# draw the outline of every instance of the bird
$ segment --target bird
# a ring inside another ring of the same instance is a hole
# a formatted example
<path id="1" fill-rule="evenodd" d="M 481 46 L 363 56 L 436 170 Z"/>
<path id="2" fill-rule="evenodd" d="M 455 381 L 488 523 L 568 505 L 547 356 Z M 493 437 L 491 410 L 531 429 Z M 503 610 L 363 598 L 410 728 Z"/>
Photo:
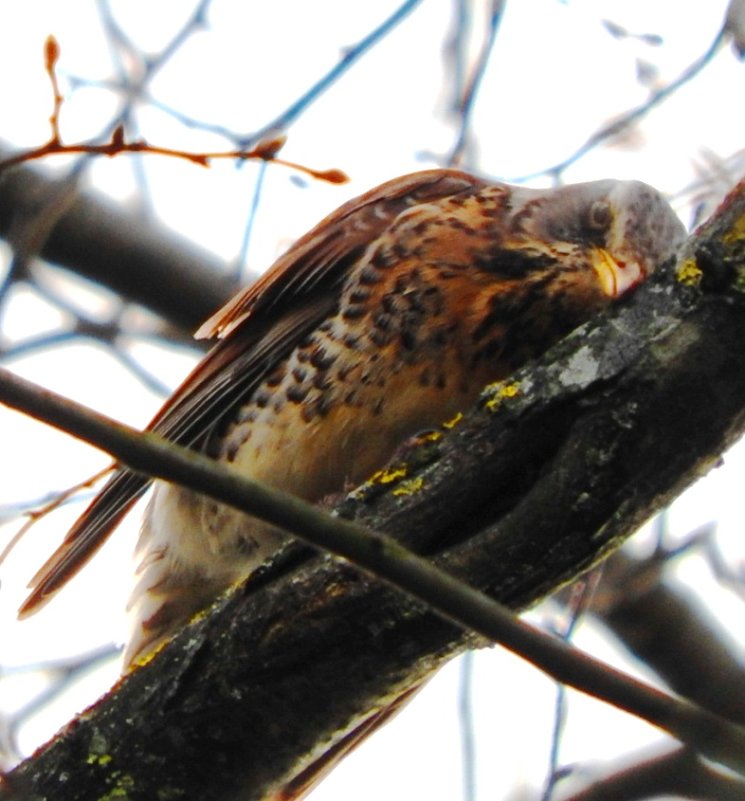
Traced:
<path id="1" fill-rule="evenodd" d="M 504 378 L 633 288 L 676 253 L 686 230 L 661 193 L 640 181 L 603 180 L 545 188 L 514 186 L 453 169 L 432 169 L 395 178 L 342 205 L 292 245 L 268 271 L 203 324 L 196 335 L 217 342 L 153 418 L 147 430 L 204 453 L 246 475 L 315 502 L 359 484 L 384 465 L 403 442 L 475 404 L 485 384 Z M 289 534 L 189 490 L 156 480 L 139 537 L 137 577 L 129 604 L 135 623 L 123 657 L 129 667 L 163 643 L 230 586 L 247 577 L 287 541 Z M 119 466 L 32 580 L 21 617 L 37 611 L 86 564 L 152 481 Z"/>

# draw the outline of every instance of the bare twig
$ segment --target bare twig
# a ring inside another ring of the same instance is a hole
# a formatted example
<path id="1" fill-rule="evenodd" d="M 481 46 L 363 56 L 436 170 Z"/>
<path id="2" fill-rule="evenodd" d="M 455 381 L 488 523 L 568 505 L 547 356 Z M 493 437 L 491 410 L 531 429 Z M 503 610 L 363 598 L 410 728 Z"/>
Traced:
<path id="1" fill-rule="evenodd" d="M 207 167 L 212 161 L 223 159 L 239 161 L 251 160 L 268 161 L 294 169 L 316 179 L 336 184 L 346 182 L 349 178 L 339 169 L 318 170 L 293 162 L 277 158 L 276 154 L 284 143 L 284 138 L 277 138 L 261 142 L 249 150 L 244 149 L 228 151 L 193 152 L 153 145 L 144 140 L 126 141 L 123 127 L 118 127 L 114 131 L 109 141 L 101 144 L 63 144 L 56 133 L 45 145 L 7 157 L 0 164 L 0 172 L 23 163 L 58 155 L 80 154 L 111 157 L 129 153 L 143 153 L 166 156 L 185 160 L 194 164 Z"/>
<path id="2" fill-rule="evenodd" d="M 546 175 L 557 180 L 566 169 L 602 143 L 617 136 L 671 97 L 682 87 L 698 75 L 711 61 L 727 37 L 726 30 L 722 28 L 703 55 L 690 64 L 680 75 L 668 84 L 654 91 L 647 101 L 613 120 L 596 131 L 578 148 L 570 155 L 560 162 L 536 172 L 513 179 L 520 182 L 528 181 Z"/>
<path id="3" fill-rule="evenodd" d="M 0 565 L 7 556 L 15 547 L 20 540 L 37 521 L 64 505 L 71 498 L 85 489 L 89 489 L 112 470 L 114 466 L 109 466 L 90 477 L 67 488 L 55 494 L 41 505 L 22 513 L 27 517 L 27 521 L 4 548 L 0 553 Z"/>
<path id="4" fill-rule="evenodd" d="M 385 20 L 355 45 L 347 49 L 337 64 L 316 82 L 284 111 L 257 131 L 239 138 L 241 148 L 250 149 L 268 137 L 276 136 L 277 132 L 284 131 L 316 100 L 326 91 L 363 55 L 389 33 L 423 1 L 421 0 L 407 0 Z"/>
<path id="5" fill-rule="evenodd" d="M 461 735 L 461 745 L 463 784 L 463 801 L 476 801 L 476 739 L 473 714 L 473 675 L 474 663 L 473 652 L 469 651 L 462 656 L 460 664 L 460 683 L 458 699 L 458 713 Z"/>
<path id="6" fill-rule="evenodd" d="M 504 8 L 505 0 L 491 0 L 486 34 L 479 53 L 467 81 L 457 102 L 457 110 L 460 120 L 456 141 L 445 162 L 451 165 L 461 165 L 467 145 L 472 112 L 496 39 Z"/>
<path id="7" fill-rule="evenodd" d="M 550 801 L 554 794 L 557 783 L 567 775 L 567 769 L 560 766 L 560 747 L 568 712 L 566 687 L 562 684 L 557 684 L 548 772 L 542 794 L 542 801 Z M 566 621 L 562 629 L 555 632 L 565 641 L 570 642 L 579 623 L 591 602 L 602 568 L 598 568 L 576 582 L 571 586 L 565 611 Z"/>
<path id="8" fill-rule="evenodd" d="M 121 651 L 120 647 L 110 644 L 68 659 L 0 670 L 0 679 L 20 675 L 34 675 L 47 681 L 48 685 L 36 694 L 6 719 L 0 735 L 0 753 L 11 755 L 18 759 L 21 753 L 17 741 L 18 732 L 23 723 L 57 698 L 69 688 L 70 684 L 86 673 L 104 663 L 114 659 Z"/>

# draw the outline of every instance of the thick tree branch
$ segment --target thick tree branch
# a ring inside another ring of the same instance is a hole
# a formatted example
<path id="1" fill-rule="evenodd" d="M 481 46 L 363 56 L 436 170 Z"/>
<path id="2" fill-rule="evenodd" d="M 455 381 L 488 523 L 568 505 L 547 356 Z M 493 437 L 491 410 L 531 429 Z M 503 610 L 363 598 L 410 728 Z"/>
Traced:
<path id="1" fill-rule="evenodd" d="M 664 576 L 665 561 L 654 559 L 643 561 L 631 558 L 619 550 L 605 564 L 601 585 L 589 609 L 645 666 L 654 670 L 671 689 L 716 714 L 745 725 L 745 670 L 727 631 L 689 590 Z"/>
<path id="2" fill-rule="evenodd" d="M 744 258 L 745 200 L 742 186 L 712 223 L 691 240 L 678 269 L 666 271 L 611 314 L 570 336 L 543 359 L 485 393 L 482 406 L 443 440 L 414 449 L 394 475 L 405 475 L 396 485 L 391 470 L 341 505 L 340 512 L 437 557 L 435 562 L 516 609 L 536 601 L 598 560 L 645 519 L 708 468 L 742 432 L 745 403 L 745 311 L 740 290 Z M 353 568 L 319 556 L 294 566 L 289 555 L 182 632 L 151 664 L 138 671 L 47 748 L 8 777 L 4 798 L 86 798 L 121 789 L 132 799 L 158 797 L 158 790 L 210 799 L 259 798 L 293 774 L 316 751 L 336 739 L 352 723 L 422 679 L 447 658 L 474 641 L 443 620 Z"/>
<path id="3" fill-rule="evenodd" d="M 696 753 L 680 748 L 640 759 L 632 765 L 615 771 L 593 781 L 591 785 L 581 791 L 562 798 L 562 801 L 632 801 L 671 797 L 694 798 L 700 801 L 745 801 L 745 783 L 742 779 L 705 762 Z"/>
<path id="4" fill-rule="evenodd" d="M 564 642 L 540 633 L 510 615 L 506 610 L 441 569 L 399 545 L 395 540 L 346 520 L 336 519 L 292 496 L 240 476 L 234 469 L 218 465 L 208 458 L 160 441 L 153 435 L 143 435 L 1 370 L 0 398 L 13 407 L 27 409 L 40 420 L 55 421 L 67 431 L 101 446 L 127 466 L 197 490 L 208 488 L 212 497 L 284 528 L 370 572 L 373 577 L 381 577 L 426 604 L 444 618 L 509 648 L 560 681 L 592 694 L 638 716 L 699 747 L 707 755 L 745 773 L 745 760 L 739 756 L 745 748 L 745 729 L 740 731 L 703 712 L 662 694 L 577 652 Z"/>
<path id="5" fill-rule="evenodd" d="M 75 187 L 51 180 L 32 168 L 19 167 L 0 174 L 0 235 L 26 255 L 37 255 L 112 289 L 126 299 L 143 305 L 190 333 L 238 290 L 237 282 L 227 275 L 225 267 L 215 256 L 137 214 L 125 211 L 113 202 L 92 193 L 79 193 Z M 0 148 L 0 160 L 7 152 Z"/>

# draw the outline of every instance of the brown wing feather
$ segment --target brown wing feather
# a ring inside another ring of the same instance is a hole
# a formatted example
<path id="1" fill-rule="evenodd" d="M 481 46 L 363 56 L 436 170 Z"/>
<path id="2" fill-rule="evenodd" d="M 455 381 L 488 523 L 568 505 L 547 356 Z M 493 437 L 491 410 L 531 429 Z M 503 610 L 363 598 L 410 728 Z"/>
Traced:
<path id="1" fill-rule="evenodd" d="M 319 299 L 314 303 L 308 302 L 280 320 L 252 345 L 245 342 L 246 338 L 237 334 L 217 345 L 155 417 L 148 427 L 168 440 L 187 446 L 196 445 L 213 424 L 230 408 L 250 391 L 282 354 L 328 313 L 332 304 Z M 119 468 L 95 497 L 67 534 L 63 542 L 28 583 L 32 591 L 19 610 L 19 617 L 23 618 L 37 611 L 86 564 L 148 487 L 153 479 Z"/>
<path id="2" fill-rule="evenodd" d="M 393 179 L 342 205 L 297 241 L 289 251 L 275 262 L 274 266 L 249 287 L 239 293 L 197 330 L 196 338 L 225 337 L 250 315 L 254 315 L 259 309 L 275 305 L 286 296 L 305 294 L 321 280 L 330 267 L 336 264 L 351 252 L 365 247 L 381 233 L 399 213 L 409 206 L 459 193 L 485 183 L 466 173 L 455 170 L 428 170 Z"/>
<path id="3" fill-rule="evenodd" d="M 394 179 L 341 206 L 293 245 L 261 278 L 234 298 L 198 330 L 197 337 L 217 337 L 221 339 L 157 413 L 147 428 L 179 444 L 197 447 L 215 422 L 253 391 L 262 378 L 314 327 L 334 310 L 337 300 L 337 286 L 344 280 L 347 269 L 404 209 L 415 204 L 465 191 L 483 183 L 472 176 L 455 170 L 430 170 Z M 22 618 L 38 610 L 86 564 L 152 481 L 122 468 L 114 474 L 75 523 L 59 547 L 28 584 L 32 591 L 18 612 Z"/>

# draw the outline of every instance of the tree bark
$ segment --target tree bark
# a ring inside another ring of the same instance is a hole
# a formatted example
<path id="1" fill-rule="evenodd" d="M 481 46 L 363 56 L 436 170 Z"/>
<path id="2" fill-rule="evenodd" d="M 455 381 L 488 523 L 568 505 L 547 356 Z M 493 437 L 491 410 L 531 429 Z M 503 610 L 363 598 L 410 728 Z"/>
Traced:
<path id="1" fill-rule="evenodd" d="M 721 453 L 741 435 L 745 421 L 745 280 L 745 185 L 741 184 L 710 222 L 690 239 L 677 265 L 661 270 L 628 300 L 566 338 L 540 360 L 485 391 L 479 406 L 442 438 L 411 446 L 396 466 L 337 505 L 338 513 L 392 534 L 459 577 L 518 611 L 541 599 L 603 558 L 650 516 L 716 463 Z M 420 681 L 462 649 L 482 643 L 380 581 L 339 560 L 297 549 L 218 603 L 207 616 L 194 621 L 147 665 L 135 671 L 5 779 L 0 799 L 88 799 L 101 797 L 154 798 L 258 799 L 266 796 L 354 723 Z"/>

